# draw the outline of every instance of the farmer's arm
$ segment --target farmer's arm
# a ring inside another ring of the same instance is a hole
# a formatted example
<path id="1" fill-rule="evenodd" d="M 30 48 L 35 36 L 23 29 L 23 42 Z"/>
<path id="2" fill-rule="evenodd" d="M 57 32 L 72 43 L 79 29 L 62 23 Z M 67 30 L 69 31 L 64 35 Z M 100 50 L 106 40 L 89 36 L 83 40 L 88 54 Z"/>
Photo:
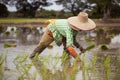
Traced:
<path id="1" fill-rule="evenodd" d="M 72 33 L 68 31 L 66 34 L 67 35 L 66 38 L 66 45 L 68 52 L 69 50 L 70 55 L 74 57 L 75 59 L 76 57 L 77 59 L 78 55 L 73 46 L 73 37 Z M 80 61 L 79 57 L 78 59 L 78 61 Z"/>
<path id="2" fill-rule="evenodd" d="M 76 41 L 75 36 L 74 39 L 74 45 L 78 48 L 80 48 L 78 49 L 82 52 L 84 52 L 84 50 L 82 46 Z"/>

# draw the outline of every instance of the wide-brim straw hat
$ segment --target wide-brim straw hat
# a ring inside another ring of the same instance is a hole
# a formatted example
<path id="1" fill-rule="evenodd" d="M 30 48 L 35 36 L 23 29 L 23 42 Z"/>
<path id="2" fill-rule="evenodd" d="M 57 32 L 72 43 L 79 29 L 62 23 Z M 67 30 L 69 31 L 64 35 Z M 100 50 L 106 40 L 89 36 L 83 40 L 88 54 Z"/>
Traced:
<path id="1" fill-rule="evenodd" d="M 69 23 L 71 28 L 77 30 L 90 30 L 95 29 L 96 25 L 94 21 L 89 18 L 88 19 L 88 14 L 84 12 L 80 12 L 78 15 L 78 16 L 71 17 L 67 19 L 68 23 Z"/>

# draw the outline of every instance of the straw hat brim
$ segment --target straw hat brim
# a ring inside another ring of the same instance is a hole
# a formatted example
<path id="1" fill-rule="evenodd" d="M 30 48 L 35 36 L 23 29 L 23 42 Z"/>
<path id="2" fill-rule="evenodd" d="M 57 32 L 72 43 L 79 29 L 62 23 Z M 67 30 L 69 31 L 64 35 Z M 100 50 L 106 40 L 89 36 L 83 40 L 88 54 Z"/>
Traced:
<path id="1" fill-rule="evenodd" d="M 71 17 L 67 19 L 67 20 L 70 25 L 74 25 L 69 27 L 71 27 L 71 28 L 79 30 L 91 30 L 95 28 L 96 26 L 95 22 L 92 20 L 88 18 L 88 21 L 86 22 L 81 22 L 78 18 L 78 16 L 73 16 L 75 17 Z"/>

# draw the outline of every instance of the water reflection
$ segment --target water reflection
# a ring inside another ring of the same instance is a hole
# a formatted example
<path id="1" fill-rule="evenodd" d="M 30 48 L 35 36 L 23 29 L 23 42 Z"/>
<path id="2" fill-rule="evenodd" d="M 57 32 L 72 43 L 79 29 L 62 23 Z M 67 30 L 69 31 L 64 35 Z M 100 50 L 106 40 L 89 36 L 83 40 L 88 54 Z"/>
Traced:
<path id="1" fill-rule="evenodd" d="M 115 44 L 119 44 L 120 42 L 120 34 L 117 35 L 111 39 L 111 43 Z"/>
<path id="2" fill-rule="evenodd" d="M 11 27 L 12 26 L 8 27 L 0 28 L 1 29 L 0 36 L 0 41 L 4 42 L 7 41 L 16 42 L 20 44 L 25 45 L 37 44 L 39 41 L 44 31 L 44 28 L 40 27 L 15 27 L 13 26 Z M 116 39 L 119 43 L 119 39 L 118 38 L 120 37 L 116 38 L 115 38 L 117 34 L 117 37 L 120 33 L 120 29 L 117 27 L 113 28 L 109 28 L 103 27 L 102 28 L 98 28 L 94 31 L 89 31 L 91 32 L 87 31 L 88 32 L 84 31 L 80 32 L 78 38 L 77 38 L 81 44 L 81 41 L 86 40 L 84 41 L 96 40 L 93 42 L 96 42 L 94 43 L 98 45 L 101 44 L 110 44 L 108 43 L 112 42 L 114 43 Z"/>
<path id="3" fill-rule="evenodd" d="M 18 32 L 17 38 L 19 41 L 19 43 L 24 44 L 31 44 L 38 43 L 39 40 L 41 35 L 39 32 L 40 31 L 36 28 L 32 29 L 28 28 L 17 28 Z"/>
<path id="4" fill-rule="evenodd" d="M 33 44 L 37 44 L 38 43 L 40 39 L 42 34 L 43 34 L 43 29 L 39 27 L 37 28 L 23 27 L 7 27 L 7 29 L 0 33 L 0 41 L 3 42 L 7 41 L 12 42 L 13 42 L 24 45 L 28 45 L 29 43 L 29 45 Z"/>
<path id="5" fill-rule="evenodd" d="M 105 30 L 100 28 L 101 29 L 97 29 L 96 32 L 97 36 L 96 37 L 96 43 L 97 45 L 102 44 L 109 44 L 111 39 L 110 38 L 109 36 L 108 38 L 109 32 Z"/>
<path id="6" fill-rule="evenodd" d="M 97 28 L 95 31 L 95 32 L 97 35 L 95 39 L 97 40 L 95 40 L 97 45 L 102 44 L 110 44 L 112 42 L 115 42 L 116 39 L 112 39 L 114 38 L 118 35 L 120 34 L 120 30 L 119 27 L 105 27 L 101 28 Z M 119 38 L 120 38 L 120 37 L 119 36 Z M 118 38 L 117 39 L 118 41 Z M 111 41 L 111 40 L 112 40 L 113 41 Z"/>

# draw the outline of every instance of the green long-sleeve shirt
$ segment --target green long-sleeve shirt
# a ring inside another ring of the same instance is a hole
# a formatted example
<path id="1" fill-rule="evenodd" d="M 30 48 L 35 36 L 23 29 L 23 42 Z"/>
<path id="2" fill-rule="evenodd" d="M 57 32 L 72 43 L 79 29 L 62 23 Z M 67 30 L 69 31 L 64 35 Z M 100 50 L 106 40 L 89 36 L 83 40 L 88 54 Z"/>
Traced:
<path id="1" fill-rule="evenodd" d="M 70 27 L 69 26 L 69 25 L 66 19 L 56 19 L 54 23 L 51 23 L 48 25 L 48 29 L 51 30 L 51 31 L 53 34 L 54 39 L 56 43 L 62 42 L 62 38 L 63 36 L 66 37 L 66 47 L 70 46 L 74 46 L 73 43 L 74 37 L 76 36 L 77 32 L 78 31 L 74 30 Z"/>

